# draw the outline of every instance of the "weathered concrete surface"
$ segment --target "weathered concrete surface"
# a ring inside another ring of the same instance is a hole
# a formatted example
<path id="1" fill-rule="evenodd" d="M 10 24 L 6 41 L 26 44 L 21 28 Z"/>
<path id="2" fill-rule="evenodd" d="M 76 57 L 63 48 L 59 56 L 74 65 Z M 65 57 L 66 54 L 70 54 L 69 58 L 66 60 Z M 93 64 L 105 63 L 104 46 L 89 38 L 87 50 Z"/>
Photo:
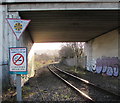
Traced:
<path id="1" fill-rule="evenodd" d="M 43 10 L 41 11 L 48 10 L 118 10 L 118 7 L 119 3 L 117 2 L 112 3 L 110 2 L 111 3 L 107 2 L 109 3 L 103 2 L 95 2 L 91 3 L 91 2 L 84 3 L 80 2 L 82 3 L 78 2 L 64 2 L 58 3 L 60 2 L 56 3 L 58 2 L 45 3 L 47 2 L 39 3 L 34 3 L 36 2 L 29 4 L 23 4 L 25 3 L 21 4 L 12 4 L 8 5 L 8 9 L 9 7 L 8 11 L 36 11 Z"/>
<path id="2" fill-rule="evenodd" d="M 85 54 L 87 57 L 87 64 L 86 62 L 87 66 L 86 64 L 87 70 L 89 70 L 91 71 L 91 68 L 90 68 L 92 61 L 91 63 L 92 59 L 92 44 L 93 40 L 90 41 L 85 43 L 84 50 Z"/>
<path id="3" fill-rule="evenodd" d="M 3 43 L 2 39 L 3 41 L 2 37 L 2 33 L 0 33 L 0 103 L 1 101 L 2 97 L 1 99 L 2 95 L 2 43 Z M 3 26 L 2 24 L 3 20 L 2 10 L 2 8 L 3 10 L 2 5 L 0 5 L 0 31 L 3 32 L 2 27 L 3 29 L 2 25 Z"/>
<path id="4" fill-rule="evenodd" d="M 118 56 L 120 60 L 120 27 L 118 30 Z M 120 25 L 120 22 L 118 22 L 119 23 Z M 120 17 L 119 16 L 119 18 L 120 18 Z"/>
<path id="5" fill-rule="evenodd" d="M 90 41 L 86 43 L 85 48 L 86 49 L 85 52 L 87 55 L 87 70 L 91 71 L 95 71 L 97 73 L 103 73 L 110 76 L 117 76 L 115 77 L 119 76 L 119 71 L 120 67 L 119 69 L 120 64 L 119 61 L 119 57 L 118 59 L 119 55 L 118 50 L 119 44 L 118 44 L 119 39 L 118 35 L 119 37 L 118 29 L 115 30 L 110 32 L 109 32 L 101 36 Z"/>
<path id="6" fill-rule="evenodd" d="M 8 70 L 9 72 L 8 65 L 8 54 L 9 56 L 8 51 L 8 43 L 9 45 L 8 36 L 8 31 L 6 30 L 8 30 L 6 26 L 7 26 L 6 19 L 5 21 L 6 15 L 6 6 L 4 5 L 0 5 L 1 6 L 0 9 L 0 32 L 1 30 L 0 35 L 0 79 L 2 79 L 2 82 L 0 84 L 1 84 L 3 88 L 7 86 L 8 88 L 9 84 L 9 77 Z M 0 90 L 2 90 L 1 88 Z"/>
<path id="7" fill-rule="evenodd" d="M 16 47 L 16 38 L 8 24 L 6 20 L 6 18 L 18 18 L 19 16 L 18 12 L 7 12 L 7 6 L 5 5 L 0 5 L 0 32 L 1 30 L 0 37 L 0 95 L 3 89 L 3 91 L 6 89 L 10 86 L 10 81 L 13 86 L 15 83 L 16 75 L 10 75 L 9 72 L 9 65 L 8 67 L 9 61 L 9 47 Z M 23 47 L 27 47 L 28 49 L 28 53 L 29 55 L 33 42 L 31 39 L 28 31 L 27 31 L 21 36 L 20 41 L 20 46 Z M 29 68 L 32 70 L 33 67 Z M 29 64 L 32 65 L 32 64 L 33 63 Z M 29 61 L 31 60 L 30 58 Z M 29 73 L 31 73 L 30 71 Z"/>
<path id="8" fill-rule="evenodd" d="M 119 2 L 119 0 L 27 0 L 23 1 L 19 0 L 2 0 L 5 2 L 117 2 L 115 1 Z"/>
<path id="9" fill-rule="evenodd" d="M 35 43 L 44 42 L 62 42 L 66 41 L 67 42 L 82 41 L 84 42 L 97 37 L 98 36 L 102 35 L 104 33 L 117 28 L 118 26 L 118 11 L 110 10 L 111 11 L 102 10 L 104 11 L 94 10 L 89 10 L 85 11 L 79 10 L 58 10 L 56 11 L 52 10 L 50 11 L 40 11 L 32 12 L 34 11 L 28 12 L 20 12 L 21 17 L 25 19 L 31 19 L 31 22 L 29 26 L 30 31 L 33 39 Z"/>
<path id="10" fill-rule="evenodd" d="M 116 0 L 117 1 L 110 0 L 112 1 L 108 1 L 100 0 L 102 1 L 94 0 L 90 0 L 83 2 L 83 0 L 43 0 L 35 0 L 33 3 L 33 0 L 22 1 L 18 0 L 7 0 L 3 2 L 3 5 L 7 5 L 7 10 L 10 12 L 19 12 L 20 16 L 24 19 L 31 19 L 31 22 L 29 26 L 29 29 L 34 42 L 38 43 L 41 42 L 61 42 L 68 41 L 66 42 L 83 41 L 89 41 L 89 40 L 101 35 L 104 33 L 114 29 L 118 28 L 118 18 L 119 2 Z"/>
<path id="11" fill-rule="evenodd" d="M 108 33 L 97 38 L 93 40 L 92 47 L 92 58 L 96 60 L 98 58 L 103 57 L 101 56 L 112 57 L 118 57 L 118 30 L 114 30 L 114 31 Z"/>

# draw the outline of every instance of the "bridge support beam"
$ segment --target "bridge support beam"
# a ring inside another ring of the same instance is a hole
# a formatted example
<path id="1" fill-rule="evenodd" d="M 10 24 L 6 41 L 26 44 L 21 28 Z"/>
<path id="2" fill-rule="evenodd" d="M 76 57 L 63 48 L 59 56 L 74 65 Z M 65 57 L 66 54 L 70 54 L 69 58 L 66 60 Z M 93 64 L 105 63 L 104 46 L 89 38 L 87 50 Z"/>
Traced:
<path id="1" fill-rule="evenodd" d="M 13 11 L 11 12 L 16 11 L 38 11 L 42 10 L 40 11 L 44 10 L 42 11 L 47 10 L 118 10 L 118 3 L 120 2 L 113 2 L 115 3 L 109 2 L 81 2 L 77 1 L 79 2 L 40 2 L 34 3 L 36 2 L 32 3 L 34 2 L 30 3 L 31 2 L 23 3 L 19 3 L 21 2 L 15 3 L 10 3 L 11 4 L 7 6 L 9 7 L 9 11 Z M 5 2 L 7 3 L 2 3 L 5 4 L 9 4 L 9 3 Z"/>

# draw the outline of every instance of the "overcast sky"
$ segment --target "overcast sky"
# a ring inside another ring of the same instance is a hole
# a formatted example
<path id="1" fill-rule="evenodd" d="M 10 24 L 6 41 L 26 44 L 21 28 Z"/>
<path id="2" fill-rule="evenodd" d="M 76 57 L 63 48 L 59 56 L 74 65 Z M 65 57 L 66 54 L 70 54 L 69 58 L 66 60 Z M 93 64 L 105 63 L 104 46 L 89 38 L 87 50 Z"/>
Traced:
<path id="1" fill-rule="evenodd" d="M 33 47 L 35 51 L 36 50 L 54 50 L 58 49 L 58 51 L 61 47 L 62 43 L 35 43 Z"/>

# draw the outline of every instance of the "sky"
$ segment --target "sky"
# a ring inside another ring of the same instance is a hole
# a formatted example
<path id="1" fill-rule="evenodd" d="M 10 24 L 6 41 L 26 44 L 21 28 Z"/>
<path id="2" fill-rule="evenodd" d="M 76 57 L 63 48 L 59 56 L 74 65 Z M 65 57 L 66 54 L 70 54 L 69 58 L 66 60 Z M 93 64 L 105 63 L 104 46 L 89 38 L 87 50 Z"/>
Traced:
<path id="1" fill-rule="evenodd" d="M 35 50 L 60 50 L 62 43 L 34 43 L 33 48 Z"/>

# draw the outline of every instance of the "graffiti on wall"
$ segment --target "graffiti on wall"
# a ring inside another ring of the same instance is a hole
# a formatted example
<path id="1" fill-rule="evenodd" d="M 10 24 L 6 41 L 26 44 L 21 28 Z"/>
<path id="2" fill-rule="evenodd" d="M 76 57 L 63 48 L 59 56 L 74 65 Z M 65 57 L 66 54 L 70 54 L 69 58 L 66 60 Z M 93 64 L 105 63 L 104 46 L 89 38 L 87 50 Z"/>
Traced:
<path id="1" fill-rule="evenodd" d="M 113 76 L 117 77 L 119 74 L 120 60 L 119 61 L 118 57 L 101 57 L 103 58 L 98 58 L 95 62 L 95 64 L 92 69 L 92 71 L 96 72 L 97 73 L 101 73 L 105 74 L 109 76 Z"/>

